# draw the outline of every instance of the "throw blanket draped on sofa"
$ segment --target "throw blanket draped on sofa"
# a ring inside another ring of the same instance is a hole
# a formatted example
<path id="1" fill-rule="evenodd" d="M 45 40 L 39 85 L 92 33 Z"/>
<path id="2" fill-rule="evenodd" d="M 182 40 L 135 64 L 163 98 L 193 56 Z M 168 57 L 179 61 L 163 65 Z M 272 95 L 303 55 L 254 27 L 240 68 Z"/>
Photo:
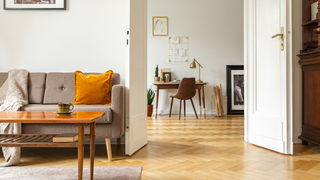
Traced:
<path id="1" fill-rule="evenodd" d="M 23 106 L 28 104 L 28 76 L 29 72 L 26 70 L 13 69 L 8 72 L 8 78 L 4 84 L 0 88 L 0 111 L 17 111 Z M 20 164 L 20 155 L 21 149 L 16 147 L 3 147 L 2 149 L 6 162 L 0 164 L 0 167 L 15 165 Z M 21 134 L 21 123 L 0 123 L 0 134 Z"/>

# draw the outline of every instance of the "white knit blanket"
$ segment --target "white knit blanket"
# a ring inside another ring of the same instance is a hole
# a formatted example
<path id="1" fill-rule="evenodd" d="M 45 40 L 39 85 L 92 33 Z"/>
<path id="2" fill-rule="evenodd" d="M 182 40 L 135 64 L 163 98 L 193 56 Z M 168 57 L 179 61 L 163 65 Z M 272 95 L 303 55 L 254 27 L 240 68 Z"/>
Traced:
<path id="1" fill-rule="evenodd" d="M 0 111 L 17 111 L 23 106 L 28 104 L 28 71 L 20 69 L 14 69 L 9 71 L 8 78 L 5 82 L 0 88 Z M 16 147 L 3 147 L 2 150 L 5 158 L 5 162 L 0 164 L 0 167 L 10 166 L 12 165 L 16 165 L 20 163 L 20 157 L 21 149 Z M 21 134 L 21 123 L 0 123 L 0 134 Z"/>

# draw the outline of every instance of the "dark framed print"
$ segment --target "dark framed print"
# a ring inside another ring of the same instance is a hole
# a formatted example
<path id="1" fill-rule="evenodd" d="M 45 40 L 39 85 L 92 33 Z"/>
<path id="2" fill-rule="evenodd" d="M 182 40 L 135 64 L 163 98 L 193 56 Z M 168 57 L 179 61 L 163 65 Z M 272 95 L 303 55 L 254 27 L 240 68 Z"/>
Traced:
<path id="1" fill-rule="evenodd" d="M 171 72 L 163 72 L 163 80 L 165 83 L 167 78 L 168 78 L 170 83 L 171 81 Z"/>
<path id="2" fill-rule="evenodd" d="M 227 87 L 228 107 L 228 114 L 244 114 L 244 103 L 246 103 L 244 100 L 244 90 L 245 92 L 244 85 L 244 66 L 242 65 L 227 65 L 226 69 L 227 75 Z"/>
<path id="3" fill-rule="evenodd" d="M 66 10 L 66 0 L 4 0 L 4 9 L 7 10 Z"/>

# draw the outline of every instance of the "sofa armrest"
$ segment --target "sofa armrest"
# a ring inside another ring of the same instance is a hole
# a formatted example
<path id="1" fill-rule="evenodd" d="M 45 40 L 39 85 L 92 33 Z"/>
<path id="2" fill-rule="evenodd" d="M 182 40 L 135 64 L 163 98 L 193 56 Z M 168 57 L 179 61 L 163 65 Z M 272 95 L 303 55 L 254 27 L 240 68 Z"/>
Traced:
<path id="1" fill-rule="evenodd" d="M 124 126 L 125 120 L 124 122 L 125 116 L 125 86 L 120 84 L 116 85 L 114 85 L 112 86 L 111 95 L 111 104 L 112 116 L 112 120 L 111 125 L 113 126 L 112 130 L 111 137 L 117 137 L 117 138 L 122 136 L 124 132 Z"/>

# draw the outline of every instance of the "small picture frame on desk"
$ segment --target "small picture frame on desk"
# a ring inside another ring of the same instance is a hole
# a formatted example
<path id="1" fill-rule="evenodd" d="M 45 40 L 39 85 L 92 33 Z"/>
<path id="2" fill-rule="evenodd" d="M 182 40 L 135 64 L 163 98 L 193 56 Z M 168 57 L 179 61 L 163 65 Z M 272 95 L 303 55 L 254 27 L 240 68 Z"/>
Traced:
<path id="1" fill-rule="evenodd" d="M 171 72 L 163 72 L 163 81 L 166 83 L 171 82 Z"/>

